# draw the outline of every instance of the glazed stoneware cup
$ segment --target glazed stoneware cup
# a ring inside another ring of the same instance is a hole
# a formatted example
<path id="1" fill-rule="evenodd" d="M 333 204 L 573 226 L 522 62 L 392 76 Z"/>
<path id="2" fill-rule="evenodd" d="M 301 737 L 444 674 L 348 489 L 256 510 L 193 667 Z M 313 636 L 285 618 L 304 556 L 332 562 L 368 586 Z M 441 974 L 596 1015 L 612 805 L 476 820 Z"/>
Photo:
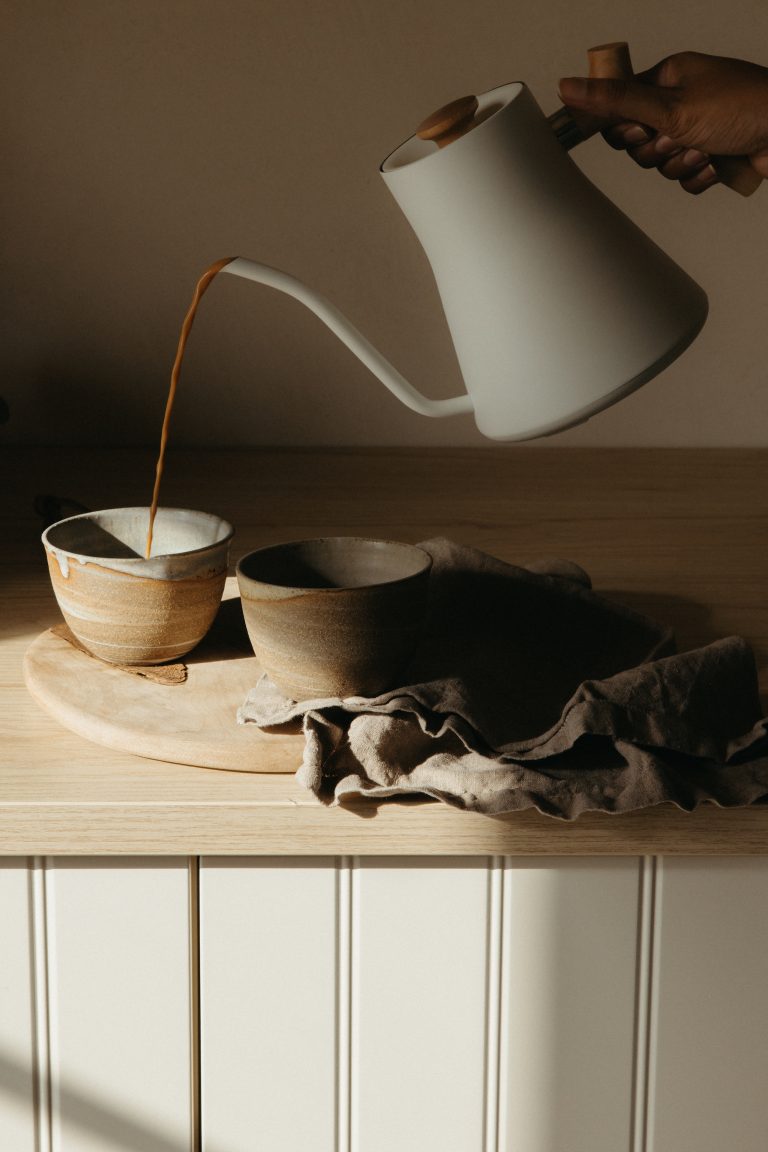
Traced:
<path id="1" fill-rule="evenodd" d="M 297 701 L 332 697 L 375 696 L 395 686 L 416 645 L 425 618 L 431 557 L 421 548 L 403 543 L 350 537 L 337 537 L 286 543 L 257 550 L 242 558 L 236 569 L 245 622 L 254 651 L 264 671 L 285 695 Z"/>
<path id="2" fill-rule="evenodd" d="M 110 663 L 135 665 L 163 663 L 184 656 L 205 636 L 216 615 L 226 580 L 229 546 L 233 533 L 231 525 L 215 515 L 183 509 L 159 508 L 155 520 L 151 558 L 144 558 L 150 508 L 138 507 L 91 512 L 59 521 L 48 528 L 42 535 L 56 600 L 71 631 L 90 653 Z"/>

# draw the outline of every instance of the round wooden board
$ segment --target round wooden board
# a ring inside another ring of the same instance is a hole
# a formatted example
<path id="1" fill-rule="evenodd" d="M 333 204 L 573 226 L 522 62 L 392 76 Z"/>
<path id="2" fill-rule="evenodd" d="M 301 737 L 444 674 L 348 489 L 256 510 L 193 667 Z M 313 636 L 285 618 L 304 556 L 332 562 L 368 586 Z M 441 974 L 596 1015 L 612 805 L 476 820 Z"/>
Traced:
<path id="1" fill-rule="evenodd" d="M 302 761 L 303 737 L 299 734 L 267 733 L 252 725 L 238 725 L 236 711 L 262 673 L 245 633 L 235 579 L 229 577 L 219 615 L 206 639 L 186 658 L 187 680 L 181 684 L 160 684 L 100 662 L 48 630 L 37 637 L 25 654 L 24 673 L 27 687 L 38 703 L 66 728 L 98 744 L 152 759 L 202 767 L 260 773 L 293 773 Z"/>

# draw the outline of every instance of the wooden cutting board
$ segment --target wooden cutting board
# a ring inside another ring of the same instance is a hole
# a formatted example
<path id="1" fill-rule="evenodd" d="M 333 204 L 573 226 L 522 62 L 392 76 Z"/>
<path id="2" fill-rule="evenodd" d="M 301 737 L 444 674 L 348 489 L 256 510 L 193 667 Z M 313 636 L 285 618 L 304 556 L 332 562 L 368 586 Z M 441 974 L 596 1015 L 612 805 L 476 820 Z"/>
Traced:
<path id="1" fill-rule="evenodd" d="M 36 638 L 25 654 L 24 673 L 27 687 L 38 703 L 66 728 L 98 744 L 152 759 L 202 767 L 262 773 L 294 772 L 301 762 L 303 743 L 301 734 L 265 733 L 253 725 L 237 725 L 236 710 L 262 674 L 245 632 L 235 578 L 229 578 L 218 617 L 206 639 L 186 658 L 187 680 L 179 684 L 158 683 L 106 664 L 81 651 L 49 629 Z"/>

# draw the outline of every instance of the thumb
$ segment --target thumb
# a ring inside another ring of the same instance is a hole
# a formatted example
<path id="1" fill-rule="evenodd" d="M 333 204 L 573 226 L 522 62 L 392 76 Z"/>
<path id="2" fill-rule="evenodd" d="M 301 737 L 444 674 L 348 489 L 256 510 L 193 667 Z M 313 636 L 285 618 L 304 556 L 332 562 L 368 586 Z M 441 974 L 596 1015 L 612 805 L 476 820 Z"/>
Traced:
<path id="1" fill-rule="evenodd" d="M 628 120 L 640 122 L 659 131 L 665 131 L 670 118 L 671 101 L 669 92 L 635 79 L 587 79 L 570 77 L 561 80 L 559 86 L 560 97 L 567 107 L 587 112 L 602 120 L 616 122 Z"/>

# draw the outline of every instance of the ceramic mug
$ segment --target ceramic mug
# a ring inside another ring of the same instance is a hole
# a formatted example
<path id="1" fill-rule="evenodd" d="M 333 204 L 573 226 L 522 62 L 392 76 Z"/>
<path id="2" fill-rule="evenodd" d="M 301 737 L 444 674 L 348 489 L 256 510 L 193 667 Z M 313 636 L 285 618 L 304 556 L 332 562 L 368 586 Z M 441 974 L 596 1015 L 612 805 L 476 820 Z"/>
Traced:
<path id="1" fill-rule="evenodd" d="M 431 557 L 423 548 L 398 542 L 349 537 L 335 537 L 291 542 L 263 548 L 242 557 L 236 569 L 245 622 L 254 651 L 264 671 L 285 695 L 294 700 L 376 696 L 395 686 L 415 648 L 425 620 Z"/>
<path id="2" fill-rule="evenodd" d="M 90 512 L 56 522 L 42 534 L 54 592 L 63 615 L 73 634 L 90 653 L 110 663 L 136 665 L 161 663 L 182 657 L 200 642 L 214 621 L 223 592 L 227 571 L 229 545 L 235 530 L 217 515 L 183 509 L 159 508 L 155 518 L 152 557 L 144 558 L 150 508 L 136 507 Z"/>

